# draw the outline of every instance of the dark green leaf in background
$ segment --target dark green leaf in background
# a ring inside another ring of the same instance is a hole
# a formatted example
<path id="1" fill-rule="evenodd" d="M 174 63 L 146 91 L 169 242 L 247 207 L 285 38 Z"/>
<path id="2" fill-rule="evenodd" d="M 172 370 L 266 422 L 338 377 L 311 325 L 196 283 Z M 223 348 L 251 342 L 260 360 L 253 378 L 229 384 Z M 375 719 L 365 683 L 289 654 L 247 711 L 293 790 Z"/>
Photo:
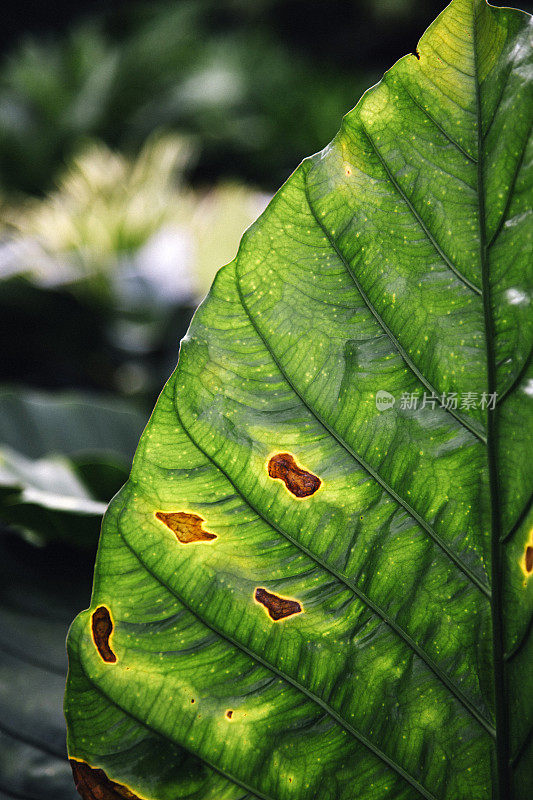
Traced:
<path id="1" fill-rule="evenodd" d="M 144 422 L 143 415 L 127 404 L 111 398 L 103 399 L 93 395 L 82 395 L 73 392 L 51 395 L 43 392 L 18 390 L 5 388 L 0 391 L 0 442 L 30 458 L 39 458 L 46 454 L 60 453 L 70 457 L 89 453 L 93 454 L 114 453 L 120 462 L 130 463 Z"/>
<path id="2" fill-rule="evenodd" d="M 61 547 L 36 548 L 2 531 L 0 538 L 0 800 L 74 800 L 77 796 L 66 757 L 65 727 L 62 712 L 62 701 L 66 671 L 65 637 L 70 617 L 85 604 L 89 588 L 87 570 L 83 568 L 87 557 Z"/>
<path id="3" fill-rule="evenodd" d="M 125 480 L 135 445 L 143 426 L 143 415 L 124 402 L 77 394 L 51 394 L 3 388 L 0 392 L 0 520 L 34 535 L 39 541 L 62 539 L 78 546 L 92 547 L 96 541 L 105 505 Z"/>
<path id="4" fill-rule="evenodd" d="M 220 272 L 182 344 L 179 365 L 164 389 L 138 448 L 131 476 L 108 510 L 101 535 L 91 608 L 79 616 L 69 634 L 70 669 L 66 701 L 70 757 L 105 772 L 107 779 L 151 800 L 526 800 L 532 793 L 531 20 L 520 11 L 492 8 L 479 0 L 455 0 L 428 30 L 414 53 L 402 58 L 347 116 L 336 139 L 322 152 L 304 161 L 245 235 L 236 260 Z M 102 772 L 86 772 L 96 782 L 106 782 Z"/>

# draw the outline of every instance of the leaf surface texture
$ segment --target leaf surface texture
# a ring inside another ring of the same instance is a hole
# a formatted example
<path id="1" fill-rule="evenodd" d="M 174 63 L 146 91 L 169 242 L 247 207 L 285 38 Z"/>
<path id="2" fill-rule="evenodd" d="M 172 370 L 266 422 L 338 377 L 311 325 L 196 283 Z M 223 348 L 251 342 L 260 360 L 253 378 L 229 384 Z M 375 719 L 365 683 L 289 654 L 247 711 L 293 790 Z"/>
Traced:
<path id="1" fill-rule="evenodd" d="M 419 800 L 487 800 L 496 796 L 524 800 L 531 795 L 532 655 L 531 623 L 533 587 L 526 558 L 532 530 L 531 399 L 531 142 L 530 19 L 520 11 L 492 8 L 479 0 L 454 0 L 421 38 L 416 53 L 404 57 L 359 101 L 328 148 L 302 163 L 243 238 L 236 260 L 221 270 L 182 343 L 178 367 L 163 390 L 137 451 L 130 479 L 106 512 L 91 605 L 73 624 L 69 640 L 70 672 L 66 702 L 70 756 L 98 769 L 142 798 L 213 800 Z M 105 607 L 113 625 L 108 640 L 116 661 L 104 661 L 91 634 L 91 618 Z M 181 537 L 164 521 L 172 518 L 213 536 Z M 377 407 L 378 391 L 396 399 L 391 408 Z"/>

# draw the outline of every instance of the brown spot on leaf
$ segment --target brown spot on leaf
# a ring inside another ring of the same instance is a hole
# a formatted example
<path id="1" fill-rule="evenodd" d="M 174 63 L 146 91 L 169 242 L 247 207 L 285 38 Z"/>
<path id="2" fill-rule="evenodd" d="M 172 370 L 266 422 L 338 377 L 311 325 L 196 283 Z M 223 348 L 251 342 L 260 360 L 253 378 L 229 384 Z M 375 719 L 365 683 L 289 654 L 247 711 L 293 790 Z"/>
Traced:
<path id="1" fill-rule="evenodd" d="M 255 589 L 255 600 L 261 604 L 266 608 L 271 619 L 277 621 L 302 612 L 302 606 L 298 601 L 284 598 L 272 593 L 261 587 Z"/>
<path id="2" fill-rule="evenodd" d="M 202 525 L 204 521 L 203 518 L 195 514 L 183 512 L 174 512 L 170 513 L 160 512 L 156 512 L 155 517 L 162 522 L 174 532 L 178 540 L 183 544 L 211 541 L 218 537 L 214 534 L 202 529 Z"/>
<path id="3" fill-rule="evenodd" d="M 527 545 L 525 552 L 525 565 L 526 571 L 529 575 L 533 570 L 533 546 Z"/>
<path id="4" fill-rule="evenodd" d="M 270 458 L 268 465 L 268 473 L 271 478 L 282 480 L 289 491 L 294 495 L 299 498 L 307 497 L 315 493 L 319 488 L 321 484 L 321 480 L 315 475 L 299 467 L 296 463 L 292 455 L 288 453 L 279 453 Z"/>
<path id="5" fill-rule="evenodd" d="M 226 711 L 226 715 L 227 719 L 231 720 L 233 716 L 233 709 L 232 711 L 231 709 Z"/>
<path id="6" fill-rule="evenodd" d="M 130 791 L 127 787 L 110 780 L 102 769 L 92 769 L 88 764 L 71 759 L 70 762 L 73 774 L 75 785 L 78 792 L 84 800 L 141 800 L 138 796 Z"/>
<path id="7" fill-rule="evenodd" d="M 110 637 L 113 632 L 113 625 L 109 611 L 105 606 L 100 606 L 92 613 L 92 634 L 95 645 L 103 661 L 110 663 L 115 663 L 118 659 L 110 646 L 109 641 Z"/>

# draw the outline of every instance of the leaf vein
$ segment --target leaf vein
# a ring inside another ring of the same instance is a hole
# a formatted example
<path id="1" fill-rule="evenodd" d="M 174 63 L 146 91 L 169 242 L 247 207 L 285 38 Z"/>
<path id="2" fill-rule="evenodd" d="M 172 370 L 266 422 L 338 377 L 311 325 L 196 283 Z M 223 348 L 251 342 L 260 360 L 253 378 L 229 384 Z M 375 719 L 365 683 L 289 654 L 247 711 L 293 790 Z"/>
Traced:
<path id="1" fill-rule="evenodd" d="M 80 655 L 78 653 L 78 662 L 86 678 L 94 689 L 113 706 L 118 709 L 137 724 L 159 737 L 166 736 L 155 728 L 126 709 L 116 701 L 89 675 Z M 259 800 L 275 800 L 275 799 L 257 790 L 253 790 L 247 784 L 214 765 L 209 760 L 204 757 L 199 755 L 180 742 L 172 739 L 168 737 L 174 744 L 205 763 L 211 769 L 216 772 L 224 778 L 239 786 L 251 795 Z M 132 553 L 143 567 L 161 584 L 167 586 L 158 577 L 154 575 L 139 557 L 119 531 L 119 535 L 124 542 L 126 546 Z"/>
<path id="2" fill-rule="evenodd" d="M 521 367 L 517 373 L 509 382 L 507 386 L 502 391 L 496 400 L 497 404 L 502 404 L 506 397 L 510 394 L 518 387 L 528 368 L 533 354 L 533 349 L 529 351 L 529 352 Z"/>
<path id="3" fill-rule="evenodd" d="M 393 175 L 392 171 L 369 133 L 361 121 L 361 127 L 363 132 L 379 160 L 390 181 L 411 212 L 413 216 L 438 254 L 443 260 L 447 266 L 456 276 L 459 280 L 473 292 L 480 296 L 482 293 L 480 288 L 463 275 L 444 252 L 417 210 L 400 185 Z"/>
<path id="4" fill-rule="evenodd" d="M 411 93 L 408 89 L 402 82 L 401 86 L 403 90 L 410 99 L 433 124 L 456 149 L 460 152 L 471 162 L 475 164 L 477 163 L 477 159 L 470 155 L 446 130 L 433 116 Z"/>
<path id="5" fill-rule="evenodd" d="M 421 784 L 401 766 L 374 744 L 363 734 L 358 731 L 346 721 L 327 703 L 308 689 L 302 684 L 276 667 L 225 632 L 206 620 L 199 612 L 193 608 L 179 595 L 177 591 L 159 576 L 152 571 L 130 544 L 119 529 L 119 534 L 127 546 L 150 575 L 162 585 L 182 603 L 194 617 L 224 640 L 270 671 L 276 674 L 319 706 L 345 730 L 368 749 L 391 769 L 397 773 L 423 797 L 427 800 L 438 800 L 436 796 Z M 233 778 L 231 778 L 245 789 L 249 788 L 245 784 Z M 271 800 L 267 796 L 259 794 L 258 796 L 267 800 Z M 252 790 L 255 794 L 258 790 Z M 212 766 L 209 762 L 205 762 Z"/>
<path id="6" fill-rule="evenodd" d="M 511 661 L 521 650 L 528 640 L 529 637 L 533 628 L 533 612 L 530 616 L 528 623 L 521 637 L 515 644 L 511 649 L 511 650 L 504 654 L 504 660 L 507 662 Z"/>
<path id="7" fill-rule="evenodd" d="M 512 538 L 523 522 L 526 518 L 528 514 L 532 504 L 533 500 L 533 491 L 529 497 L 517 518 L 507 533 L 503 536 L 502 536 L 500 541 L 503 543 Z"/>
<path id="8" fill-rule="evenodd" d="M 400 356 L 417 378 L 433 395 L 437 396 L 437 390 L 418 368 L 383 319 L 369 298 L 353 271 L 349 263 L 331 236 L 329 232 L 320 220 L 311 203 L 306 184 L 305 189 L 307 202 L 312 215 L 317 224 L 322 230 L 352 279 L 363 300 L 378 323 L 388 337 Z M 443 409 L 485 445 L 486 439 L 483 433 L 462 415 L 457 413 L 451 408 L 446 407 Z"/>
<path id="9" fill-rule="evenodd" d="M 513 196 L 515 186 L 522 167 L 529 140 L 530 127 L 528 130 L 528 134 L 525 138 L 523 146 L 512 176 L 505 205 L 498 224 L 487 245 L 487 249 L 489 249 L 493 246 L 500 234 L 505 224 Z"/>

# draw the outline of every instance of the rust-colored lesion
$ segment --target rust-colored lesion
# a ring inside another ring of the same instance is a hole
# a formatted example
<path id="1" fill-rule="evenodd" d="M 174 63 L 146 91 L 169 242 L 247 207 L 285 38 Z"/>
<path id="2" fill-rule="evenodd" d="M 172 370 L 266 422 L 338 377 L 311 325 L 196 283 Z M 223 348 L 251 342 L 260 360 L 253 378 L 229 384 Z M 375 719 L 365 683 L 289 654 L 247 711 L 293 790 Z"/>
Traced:
<path id="1" fill-rule="evenodd" d="M 527 583 L 533 574 L 533 528 L 531 528 L 528 535 L 520 561 L 520 567 L 525 577 L 524 585 L 527 585 Z"/>
<path id="2" fill-rule="evenodd" d="M 264 606 L 272 620 L 277 621 L 302 612 L 302 606 L 298 601 L 291 599 L 282 597 L 268 591 L 264 588 L 258 587 L 255 591 L 254 597 L 257 602 Z"/>
<path id="3" fill-rule="evenodd" d="M 231 720 L 233 716 L 233 710 L 229 709 L 228 708 L 225 715 L 228 720 Z"/>
<path id="4" fill-rule="evenodd" d="M 322 481 L 314 474 L 299 467 L 294 458 L 290 453 L 278 453 L 270 458 L 268 465 L 268 473 L 271 478 L 282 480 L 288 490 L 297 498 L 303 498 L 311 496 L 320 488 Z"/>
<path id="5" fill-rule="evenodd" d="M 110 645 L 110 637 L 114 629 L 109 610 L 106 606 L 100 606 L 92 613 L 91 623 L 93 640 L 98 651 L 103 661 L 107 663 L 115 663 L 117 658 Z"/>
<path id="6" fill-rule="evenodd" d="M 207 542 L 216 539 L 216 535 L 208 531 L 203 530 L 204 519 L 195 513 L 181 512 L 156 512 L 155 517 L 165 524 L 176 536 L 179 542 L 183 544 L 188 544 L 200 542 Z"/>
<path id="7" fill-rule="evenodd" d="M 141 798 L 125 786 L 110 780 L 102 769 L 94 769 L 84 762 L 71 759 L 70 760 L 75 785 L 78 792 L 84 800 L 141 800 Z"/>

